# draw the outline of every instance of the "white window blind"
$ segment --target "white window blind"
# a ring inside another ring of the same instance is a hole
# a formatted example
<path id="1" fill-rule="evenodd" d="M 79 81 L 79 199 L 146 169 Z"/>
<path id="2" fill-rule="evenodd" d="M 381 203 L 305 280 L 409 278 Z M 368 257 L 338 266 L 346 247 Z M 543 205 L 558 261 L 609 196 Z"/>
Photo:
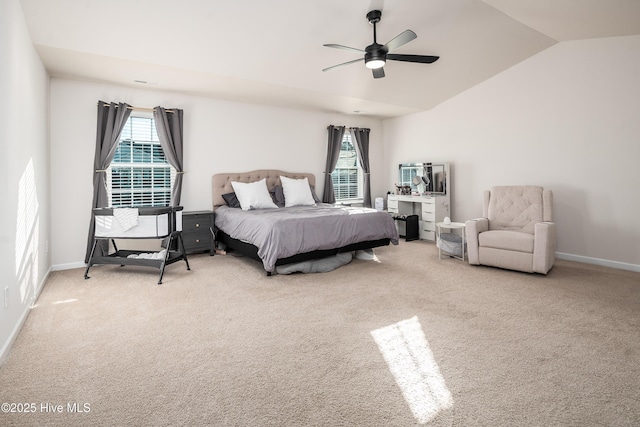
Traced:
<path id="1" fill-rule="evenodd" d="M 168 162 L 161 147 L 157 133 L 154 119 L 150 117 L 131 116 L 125 125 L 113 160 L 107 171 L 107 183 L 110 207 L 169 206 L 172 186 L 175 180 L 175 170 Z"/>
<path id="2" fill-rule="evenodd" d="M 362 201 L 363 187 L 363 174 L 358 159 L 356 150 L 352 140 L 350 132 L 346 131 L 343 137 L 341 149 L 336 168 L 331 174 L 335 197 L 337 202 L 358 202 Z"/>

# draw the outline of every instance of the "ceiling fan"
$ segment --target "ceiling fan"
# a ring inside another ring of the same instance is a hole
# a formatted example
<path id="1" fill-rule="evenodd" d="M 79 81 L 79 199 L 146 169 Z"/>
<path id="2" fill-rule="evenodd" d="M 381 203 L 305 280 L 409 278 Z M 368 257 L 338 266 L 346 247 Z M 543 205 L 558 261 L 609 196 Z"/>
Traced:
<path id="1" fill-rule="evenodd" d="M 324 44 L 323 46 L 340 49 L 354 51 L 364 54 L 364 58 L 357 59 L 329 67 L 321 71 L 328 71 L 332 69 L 364 60 L 366 67 L 372 69 L 373 77 L 378 78 L 386 77 L 383 68 L 387 60 L 391 60 L 420 63 L 432 63 L 439 59 L 439 56 L 416 55 L 404 54 L 397 54 L 389 53 L 418 37 L 412 30 L 406 30 L 384 45 L 378 44 L 376 38 L 376 24 L 380 21 L 382 13 L 380 10 L 371 10 L 366 16 L 369 23 L 373 25 L 373 44 L 367 46 L 364 50 L 336 44 Z"/>

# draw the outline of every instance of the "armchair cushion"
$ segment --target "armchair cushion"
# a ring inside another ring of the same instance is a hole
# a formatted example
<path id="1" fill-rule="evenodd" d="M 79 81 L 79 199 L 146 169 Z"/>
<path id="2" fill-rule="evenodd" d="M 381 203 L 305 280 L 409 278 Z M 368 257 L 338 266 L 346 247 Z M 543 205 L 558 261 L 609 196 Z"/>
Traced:
<path id="1" fill-rule="evenodd" d="M 491 230 L 498 229 L 521 231 L 533 234 L 535 223 L 543 221 L 543 204 L 542 187 L 536 186 L 496 186 L 491 189 L 488 210 L 488 217 L 490 221 L 490 226 Z"/>
<path id="2" fill-rule="evenodd" d="M 505 250 L 529 253 L 533 253 L 534 249 L 534 235 L 527 233 L 515 231 L 501 230 L 491 230 L 486 232 L 480 233 L 478 238 L 480 247 L 487 247 Z"/>

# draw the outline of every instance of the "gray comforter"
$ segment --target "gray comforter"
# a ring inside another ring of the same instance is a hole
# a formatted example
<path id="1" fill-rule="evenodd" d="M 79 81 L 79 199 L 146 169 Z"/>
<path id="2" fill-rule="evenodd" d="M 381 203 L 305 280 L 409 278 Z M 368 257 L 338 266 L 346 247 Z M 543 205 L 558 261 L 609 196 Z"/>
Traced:
<path id="1" fill-rule="evenodd" d="M 284 208 L 243 211 L 241 209 L 222 206 L 215 210 L 215 226 L 231 237 L 250 243 L 258 248 L 258 256 L 262 259 L 265 270 L 271 273 L 275 268 L 275 264 L 278 259 L 316 250 L 339 248 L 354 243 L 387 238 L 394 244 L 398 244 L 398 234 L 393 220 L 388 213 L 365 208 L 358 208 L 327 204 L 319 204 L 315 206 L 300 206 Z"/>

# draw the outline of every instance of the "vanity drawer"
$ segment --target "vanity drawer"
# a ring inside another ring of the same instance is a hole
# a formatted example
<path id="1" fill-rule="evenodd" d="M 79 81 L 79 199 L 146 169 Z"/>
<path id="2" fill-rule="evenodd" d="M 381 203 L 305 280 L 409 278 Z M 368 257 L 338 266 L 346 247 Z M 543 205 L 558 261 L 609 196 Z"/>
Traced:
<path id="1" fill-rule="evenodd" d="M 432 231 L 434 232 L 436 230 L 435 223 L 436 222 L 428 221 L 423 221 L 423 230 L 428 231 Z"/>
<path id="2" fill-rule="evenodd" d="M 422 216 L 422 220 L 426 222 L 436 223 L 436 217 L 435 213 L 427 213 L 423 212 Z"/>
<path id="3" fill-rule="evenodd" d="M 434 213 L 436 210 L 436 205 L 433 203 L 422 203 L 422 212 L 425 213 Z"/>
<path id="4" fill-rule="evenodd" d="M 435 231 L 426 231 L 423 229 L 424 230 L 420 230 L 420 239 L 435 242 Z"/>

